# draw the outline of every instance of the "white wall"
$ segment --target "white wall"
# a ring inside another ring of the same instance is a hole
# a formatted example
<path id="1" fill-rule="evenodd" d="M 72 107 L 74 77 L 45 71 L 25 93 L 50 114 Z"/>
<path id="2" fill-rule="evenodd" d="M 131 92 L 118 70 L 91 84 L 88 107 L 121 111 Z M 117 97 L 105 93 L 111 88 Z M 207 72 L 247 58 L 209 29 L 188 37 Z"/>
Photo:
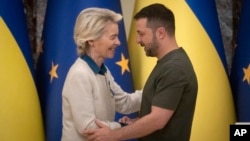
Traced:
<path id="1" fill-rule="evenodd" d="M 121 0 L 121 3 L 123 15 L 125 27 L 125 30 L 127 38 L 128 40 L 128 37 L 130 30 L 131 21 L 133 16 L 134 8 L 135 0 Z"/>

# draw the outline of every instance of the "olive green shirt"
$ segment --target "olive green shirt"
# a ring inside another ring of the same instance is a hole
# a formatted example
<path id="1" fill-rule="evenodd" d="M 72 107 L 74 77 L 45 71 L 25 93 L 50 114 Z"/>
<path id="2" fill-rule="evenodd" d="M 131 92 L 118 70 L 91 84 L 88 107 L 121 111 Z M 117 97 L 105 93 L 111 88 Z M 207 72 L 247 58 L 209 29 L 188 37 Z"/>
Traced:
<path id="1" fill-rule="evenodd" d="M 159 60 L 150 75 L 145 85 L 142 98 L 142 102 L 141 106 L 140 117 L 143 117 L 151 112 L 151 106 L 155 106 L 160 107 L 166 109 L 174 110 L 174 114 L 165 126 L 164 128 L 153 133 L 140 139 L 142 141 L 189 141 L 196 102 L 198 87 L 196 75 L 193 68 L 192 63 L 182 47 L 172 51 Z M 157 122 L 156 120 L 151 122 Z"/>

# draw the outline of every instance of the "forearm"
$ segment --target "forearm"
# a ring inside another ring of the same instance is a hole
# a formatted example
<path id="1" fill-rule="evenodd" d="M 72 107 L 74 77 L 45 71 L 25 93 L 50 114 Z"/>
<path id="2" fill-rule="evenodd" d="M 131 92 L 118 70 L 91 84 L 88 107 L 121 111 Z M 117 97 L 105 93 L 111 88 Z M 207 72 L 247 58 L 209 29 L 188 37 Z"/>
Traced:
<path id="1" fill-rule="evenodd" d="M 125 140 L 129 139 L 138 138 L 145 136 L 159 129 L 159 126 L 155 123 L 156 119 L 150 115 L 148 115 L 135 121 L 134 123 L 126 126 L 125 127 L 114 130 L 114 135 L 117 140 Z"/>
<path id="2" fill-rule="evenodd" d="M 138 112 L 140 110 L 141 100 L 142 91 L 137 91 L 134 93 L 130 94 L 123 92 L 117 92 L 115 97 L 116 103 L 116 110 L 121 113 L 126 114 L 135 113 L 133 112 Z"/>
<path id="3" fill-rule="evenodd" d="M 119 129 L 114 131 L 115 138 L 119 140 L 125 140 L 135 138 L 139 138 L 145 136 L 154 132 L 160 129 L 164 128 L 165 124 L 166 125 L 173 114 L 175 112 L 172 110 L 164 109 L 159 107 L 153 106 L 152 105 L 151 113 L 137 120 L 132 124 Z"/>
<path id="4" fill-rule="evenodd" d="M 104 121 L 97 119 L 99 121 L 106 126 L 113 130 L 119 128 L 121 128 L 121 124 L 119 122 L 111 121 Z M 99 128 L 97 124 L 95 123 L 95 119 L 94 121 L 91 121 L 87 127 L 86 129 L 95 129 Z"/>
<path id="5" fill-rule="evenodd" d="M 110 129 L 114 129 L 121 128 L 121 127 L 120 123 L 116 122 L 112 121 L 114 122 L 110 121 L 100 121 L 103 123 L 107 125 Z"/>

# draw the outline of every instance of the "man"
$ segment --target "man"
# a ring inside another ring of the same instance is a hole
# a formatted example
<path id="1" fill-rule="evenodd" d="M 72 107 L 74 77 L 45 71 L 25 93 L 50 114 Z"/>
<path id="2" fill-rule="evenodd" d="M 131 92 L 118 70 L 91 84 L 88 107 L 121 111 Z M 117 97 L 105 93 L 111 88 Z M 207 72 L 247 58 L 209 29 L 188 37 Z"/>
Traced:
<path id="1" fill-rule="evenodd" d="M 195 109 L 198 87 L 196 75 L 191 62 L 189 58 L 182 47 L 179 47 L 176 41 L 175 34 L 175 20 L 172 11 L 161 4 L 152 4 L 140 10 L 134 17 L 136 21 L 137 36 L 136 40 L 144 49 L 147 56 L 156 57 L 158 60 L 144 87 L 140 112 L 139 119 L 130 124 L 119 129 L 111 130 L 97 120 L 96 123 L 101 128 L 97 129 L 83 131 L 89 141 L 114 141 L 138 138 L 142 141 L 189 141 L 191 132 L 193 117 Z M 125 118 L 120 121 L 127 121 L 131 122 L 129 119 Z"/>

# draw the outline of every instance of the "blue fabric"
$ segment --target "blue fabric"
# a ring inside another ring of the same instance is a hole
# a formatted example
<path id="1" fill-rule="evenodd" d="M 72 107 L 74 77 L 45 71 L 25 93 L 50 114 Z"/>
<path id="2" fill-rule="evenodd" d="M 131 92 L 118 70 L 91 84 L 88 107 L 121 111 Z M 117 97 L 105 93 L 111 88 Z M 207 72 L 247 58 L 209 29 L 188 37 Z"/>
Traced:
<path id="1" fill-rule="evenodd" d="M 0 15 L 8 26 L 11 32 L 20 48 L 25 58 L 28 65 L 33 76 L 34 79 L 35 77 L 35 72 L 33 59 L 32 52 L 30 44 L 27 26 L 25 13 L 24 12 L 24 8 L 22 0 L 0 0 Z"/>
<path id="2" fill-rule="evenodd" d="M 231 85 L 234 97 L 236 109 L 237 119 L 238 122 L 250 122 L 250 103 L 249 105 L 250 97 L 250 35 L 249 37 L 250 31 L 250 1 L 248 0 L 243 0 L 242 3 L 242 8 L 240 16 L 239 27 L 237 39 L 237 46 L 235 50 L 235 54 L 233 60 L 230 78 Z"/>
<path id="3" fill-rule="evenodd" d="M 81 58 L 87 62 L 87 63 L 93 71 L 94 73 L 99 74 L 97 73 L 104 75 L 107 71 L 106 67 L 102 64 L 100 68 L 98 66 L 94 61 L 94 60 L 87 55 L 83 55 Z"/>
<path id="4" fill-rule="evenodd" d="M 228 72 L 227 65 L 227 64 L 223 42 L 220 27 L 216 5 L 215 0 L 201 0 L 203 1 L 195 0 L 186 0 L 186 2 L 190 7 L 204 28 L 211 40 L 214 45 L 221 60 L 224 66 L 226 72 Z"/>

